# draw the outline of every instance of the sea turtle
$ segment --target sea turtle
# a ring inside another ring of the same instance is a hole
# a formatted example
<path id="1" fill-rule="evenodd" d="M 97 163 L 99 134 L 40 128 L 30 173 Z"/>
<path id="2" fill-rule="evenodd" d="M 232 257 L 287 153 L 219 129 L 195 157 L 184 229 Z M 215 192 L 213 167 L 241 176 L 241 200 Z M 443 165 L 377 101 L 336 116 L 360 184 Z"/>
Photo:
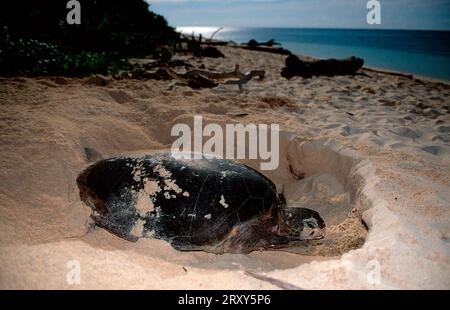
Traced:
<path id="1" fill-rule="evenodd" d="M 169 152 L 141 157 L 117 157 L 98 161 L 84 170 L 77 179 L 81 200 L 93 209 L 92 218 L 97 225 L 127 240 L 135 241 L 141 237 L 152 237 L 168 241 L 177 250 L 189 251 L 200 250 L 213 253 L 248 253 L 255 250 L 283 248 L 297 241 L 323 238 L 325 223 L 317 212 L 308 209 L 287 207 L 283 193 L 277 193 L 276 187 L 269 179 L 250 167 L 230 160 L 213 158 L 193 159 L 175 159 Z"/>

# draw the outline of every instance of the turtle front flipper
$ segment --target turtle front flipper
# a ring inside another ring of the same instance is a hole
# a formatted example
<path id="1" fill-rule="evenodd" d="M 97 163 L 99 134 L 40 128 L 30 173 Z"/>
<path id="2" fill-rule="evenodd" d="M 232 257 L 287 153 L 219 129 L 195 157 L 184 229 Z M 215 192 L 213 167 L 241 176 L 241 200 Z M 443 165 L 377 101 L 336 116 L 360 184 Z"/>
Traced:
<path id="1" fill-rule="evenodd" d="M 253 251 L 282 248 L 286 246 L 290 241 L 288 237 L 278 235 L 272 232 L 270 223 L 263 221 L 259 218 L 254 219 L 238 225 L 233 228 L 228 236 L 218 247 L 220 249 L 220 253 L 226 253 L 247 254 Z"/>

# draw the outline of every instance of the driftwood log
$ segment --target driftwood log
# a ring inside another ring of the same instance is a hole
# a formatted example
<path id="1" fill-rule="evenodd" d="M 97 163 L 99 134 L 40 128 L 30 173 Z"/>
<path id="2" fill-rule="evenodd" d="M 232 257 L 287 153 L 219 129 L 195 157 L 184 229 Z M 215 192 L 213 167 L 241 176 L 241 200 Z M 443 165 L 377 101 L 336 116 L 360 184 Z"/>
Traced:
<path id="1" fill-rule="evenodd" d="M 259 42 L 254 39 L 251 39 L 247 44 L 247 46 L 255 47 L 258 46 L 262 46 L 271 47 L 275 45 L 282 45 L 279 43 L 275 42 L 275 40 L 273 39 L 270 40 L 265 42 Z"/>
<path id="2" fill-rule="evenodd" d="M 187 41 L 188 46 L 188 50 L 187 51 L 192 53 L 196 57 L 201 57 L 220 58 L 224 58 L 225 56 L 224 54 L 215 47 L 211 46 L 202 47 L 203 42 L 202 41 L 202 35 L 200 34 L 197 40 L 194 35 L 193 33 L 191 39 Z"/>
<path id="3" fill-rule="evenodd" d="M 335 59 L 320 60 L 314 61 L 302 61 L 296 55 L 291 55 L 286 58 L 285 63 L 286 67 L 282 68 L 281 76 L 289 79 L 295 76 L 300 76 L 304 78 L 309 78 L 313 76 L 325 76 L 348 75 L 353 75 L 362 67 L 364 63 L 363 59 L 354 57 L 339 60 Z"/>
<path id="4" fill-rule="evenodd" d="M 156 71 L 150 71 L 149 68 L 154 68 L 154 63 L 148 64 L 135 69 L 131 71 L 125 71 L 120 74 L 114 76 L 115 79 L 128 79 L 147 80 L 151 79 L 156 80 L 177 80 L 170 88 L 176 85 L 183 85 L 188 86 L 194 89 L 209 88 L 213 88 L 217 86 L 221 83 L 230 85 L 237 85 L 242 92 L 243 85 L 249 82 L 254 77 L 259 77 L 260 80 L 264 79 L 265 75 L 265 70 L 254 70 L 247 73 L 242 73 L 239 68 L 239 65 L 236 66 L 234 71 L 221 73 L 222 72 L 213 72 L 202 69 L 190 69 L 193 66 L 182 61 L 175 61 L 167 63 L 155 63 L 156 64 L 162 64 Z M 183 66 L 188 71 L 185 73 L 179 73 L 172 68 Z"/>
<path id="5" fill-rule="evenodd" d="M 264 79 L 265 75 L 265 70 L 254 70 L 245 74 L 241 72 L 238 65 L 236 65 L 235 70 L 231 72 L 227 72 L 223 73 L 213 72 L 205 70 L 191 70 L 183 74 L 178 73 L 170 67 L 166 67 L 164 68 L 168 74 L 170 76 L 174 79 L 178 80 L 178 85 L 186 85 L 190 87 L 195 89 L 204 88 L 212 88 L 218 86 L 223 79 L 223 84 L 233 84 L 237 85 L 241 91 L 243 89 L 243 85 L 250 81 L 253 77 L 257 76 L 260 80 Z"/>

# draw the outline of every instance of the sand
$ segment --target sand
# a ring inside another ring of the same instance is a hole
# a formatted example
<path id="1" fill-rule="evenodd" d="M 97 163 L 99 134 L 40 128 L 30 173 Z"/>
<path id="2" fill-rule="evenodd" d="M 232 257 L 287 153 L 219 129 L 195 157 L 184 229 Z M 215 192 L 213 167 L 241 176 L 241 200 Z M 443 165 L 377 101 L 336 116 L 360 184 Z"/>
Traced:
<path id="1" fill-rule="evenodd" d="M 252 80 L 240 93 L 236 85 L 222 85 L 216 88 L 198 91 L 166 81 L 115 80 L 110 77 L 97 76 L 81 79 L 57 77 L 27 78 L 0 78 L 0 93 L 0 289 L 63 289 L 273 289 L 299 287 L 309 289 L 450 289 L 450 89 L 448 85 L 369 71 L 353 77 L 294 78 L 289 81 L 280 77 L 284 56 L 223 47 L 224 59 L 200 59 L 182 55 L 176 56 L 198 66 L 203 63 L 210 70 L 231 71 L 238 62 L 243 70 L 266 69 L 266 80 Z M 275 251 L 255 252 L 248 255 L 216 255 L 200 252 L 178 252 L 162 240 L 142 239 L 135 243 L 125 241 L 99 228 L 92 227 L 89 217 L 91 210 L 80 202 L 75 181 L 77 174 L 89 164 L 85 147 L 107 157 L 122 154 L 148 153 L 169 148 L 174 138 L 170 136 L 170 128 L 177 123 L 192 124 L 194 115 L 202 115 L 204 123 L 280 124 L 281 134 L 280 168 L 264 173 L 278 184 L 284 185 L 289 205 L 314 208 L 322 214 L 328 225 L 327 238 L 318 243 L 296 249 L 298 254 Z M 68 281 L 75 260 L 81 269 L 79 284 Z"/>

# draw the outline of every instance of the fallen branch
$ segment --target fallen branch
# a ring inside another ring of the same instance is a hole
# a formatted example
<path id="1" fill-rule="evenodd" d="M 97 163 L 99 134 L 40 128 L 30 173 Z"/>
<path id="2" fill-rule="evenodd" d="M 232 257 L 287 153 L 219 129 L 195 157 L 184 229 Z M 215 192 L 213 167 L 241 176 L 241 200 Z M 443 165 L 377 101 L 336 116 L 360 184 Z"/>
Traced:
<path id="1" fill-rule="evenodd" d="M 204 42 L 209 46 L 203 47 L 202 48 L 203 40 L 202 34 L 199 35 L 197 40 L 193 32 L 190 39 L 185 37 L 185 38 L 179 40 L 181 50 L 183 50 L 181 44 L 183 42 L 187 42 L 187 50 L 184 50 L 186 52 L 192 53 L 196 57 L 222 58 L 226 56 L 222 52 L 212 45 L 224 45 L 228 44 L 216 44 L 212 41 L 208 41 Z"/>
<path id="2" fill-rule="evenodd" d="M 364 70 L 373 72 L 378 73 L 386 74 L 394 76 L 404 77 L 409 79 L 413 79 L 413 74 L 392 71 L 380 69 L 367 67 L 364 67 Z"/>
<path id="3" fill-rule="evenodd" d="M 252 70 L 252 71 L 244 75 L 242 75 L 240 79 L 234 80 L 229 80 L 224 83 L 230 85 L 230 84 L 234 84 L 238 85 L 240 91 L 244 90 L 243 89 L 243 85 L 249 82 L 253 77 L 257 76 L 260 79 L 258 80 L 263 80 L 265 76 L 265 71 L 263 70 Z"/>
<path id="4" fill-rule="evenodd" d="M 231 72 L 227 72 L 223 73 L 213 72 L 205 70 L 190 70 L 184 74 L 180 74 L 171 68 L 168 67 L 164 67 L 169 76 L 173 78 L 178 80 L 182 85 L 187 85 L 193 88 L 210 88 L 215 87 L 219 85 L 219 80 L 225 80 L 224 84 L 234 84 L 238 85 L 239 89 L 242 90 L 244 84 L 248 83 L 253 77 L 257 76 L 260 80 L 264 79 L 265 75 L 265 70 L 254 70 L 250 72 L 245 74 L 240 72 L 239 65 L 236 65 L 235 70 Z"/>
<path id="5" fill-rule="evenodd" d="M 210 42 L 213 41 L 214 36 L 219 32 L 224 29 L 222 28 L 224 27 L 221 27 L 217 29 L 217 30 L 213 32 L 209 40 Z"/>

